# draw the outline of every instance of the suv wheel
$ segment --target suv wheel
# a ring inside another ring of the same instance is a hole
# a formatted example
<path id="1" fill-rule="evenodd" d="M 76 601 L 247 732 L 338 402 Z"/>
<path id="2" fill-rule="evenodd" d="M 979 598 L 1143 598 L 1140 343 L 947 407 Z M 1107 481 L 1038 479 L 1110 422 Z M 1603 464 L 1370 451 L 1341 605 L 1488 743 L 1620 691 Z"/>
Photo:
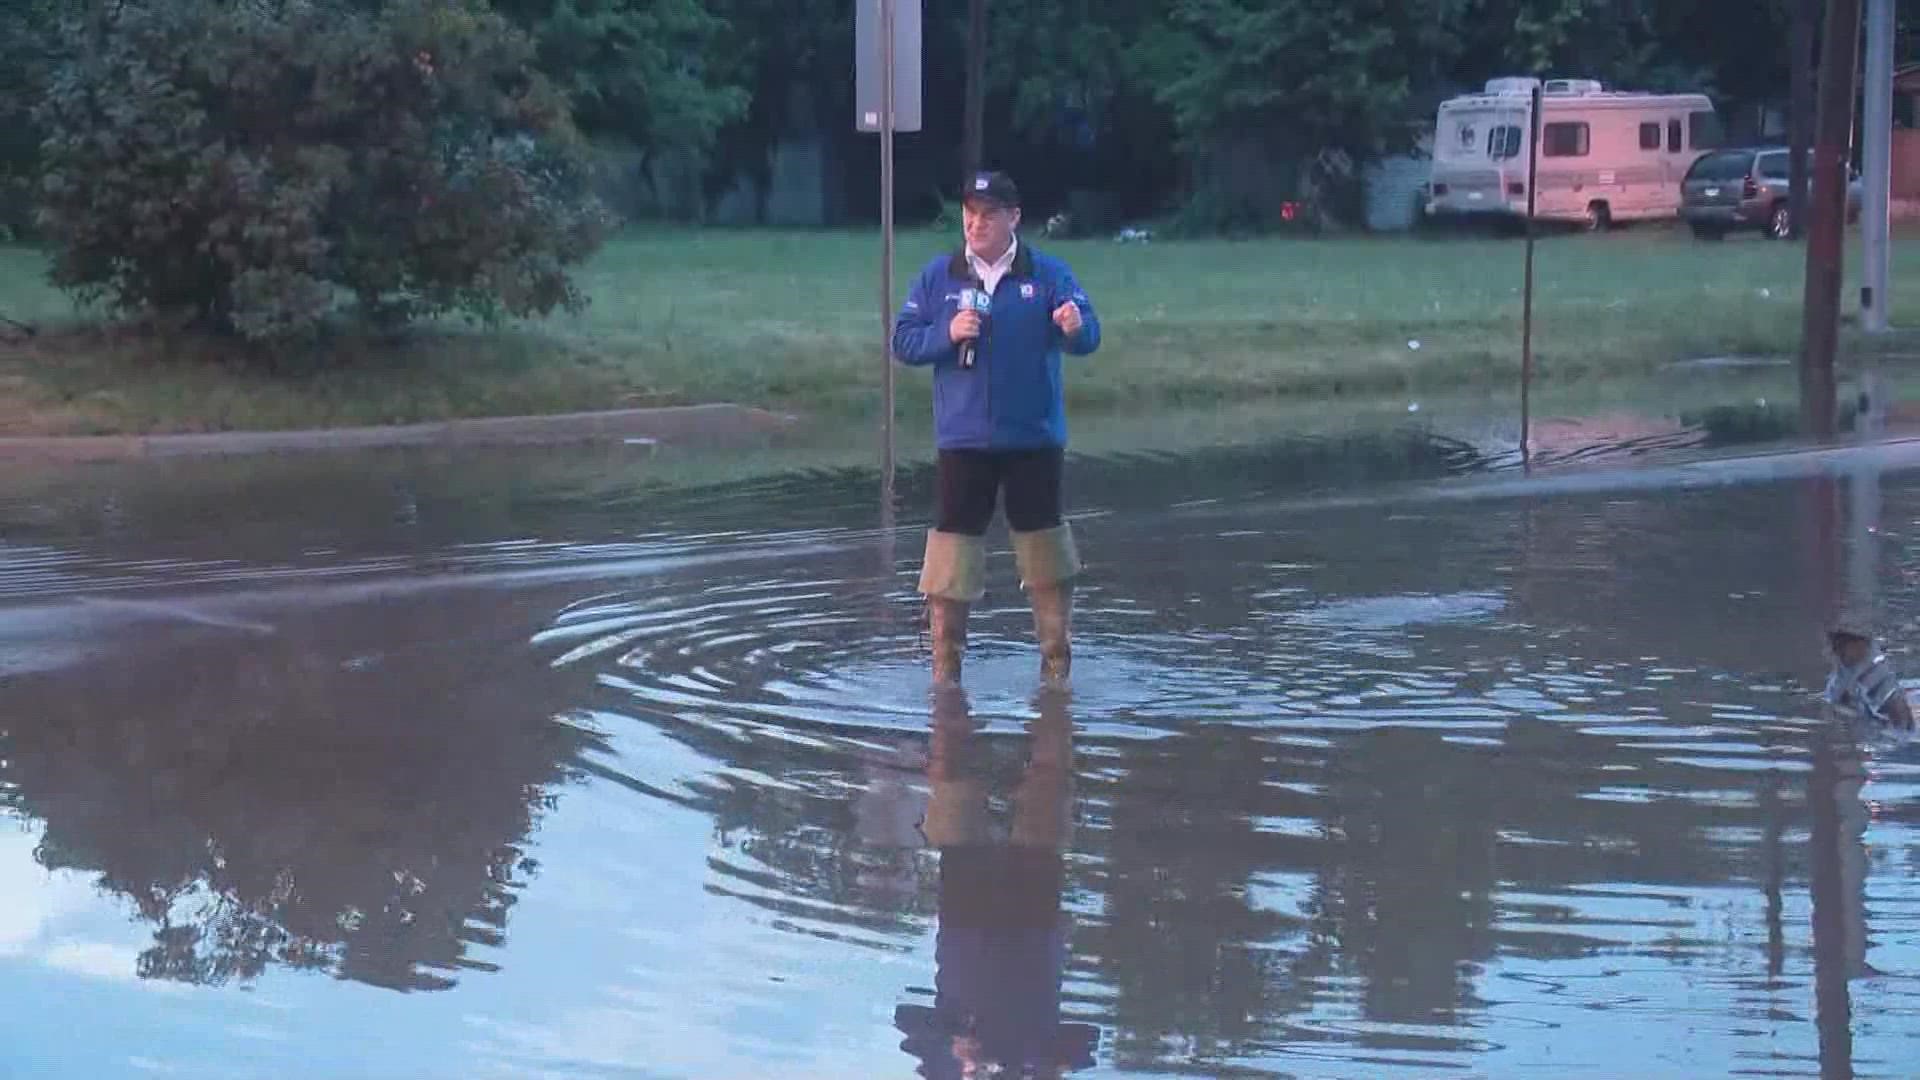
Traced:
<path id="1" fill-rule="evenodd" d="M 1791 208 L 1787 203 L 1779 203 L 1772 208 L 1767 225 L 1767 234 L 1770 239 L 1783 240 L 1791 238 L 1793 227 Z"/>

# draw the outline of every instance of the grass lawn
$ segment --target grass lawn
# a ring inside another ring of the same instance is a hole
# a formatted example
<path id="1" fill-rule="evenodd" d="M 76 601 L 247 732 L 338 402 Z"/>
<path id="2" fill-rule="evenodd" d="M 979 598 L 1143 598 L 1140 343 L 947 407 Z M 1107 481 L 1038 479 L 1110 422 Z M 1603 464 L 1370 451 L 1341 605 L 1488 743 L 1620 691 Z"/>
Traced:
<path id="1" fill-rule="evenodd" d="M 877 233 L 708 230 L 639 232 L 614 241 L 580 275 L 593 303 L 585 312 L 493 333 L 425 327 L 397 346 L 345 347 L 321 369 L 275 375 L 241 370 L 209 358 L 205 346 L 163 346 L 90 327 L 44 279 L 43 257 L 32 248 L 0 248 L 0 315 L 42 324 L 38 338 L 18 341 L 0 334 L 0 434 L 212 431 L 363 424 L 724 400 L 798 411 L 829 420 L 868 418 L 877 406 L 882 334 Z M 1508 239 L 1354 238 L 1119 245 L 1105 241 L 1039 243 L 1072 262 L 1106 322 L 1103 351 L 1071 366 L 1070 403 L 1078 415 L 1331 395 L 1363 397 L 1511 382 L 1519 359 L 1523 243 Z M 1556 384 L 1639 376 L 1675 359 L 1722 354 L 1790 354 L 1797 346 L 1803 248 L 1748 238 L 1698 244 L 1678 230 L 1645 228 L 1604 235 L 1548 237 L 1538 245 L 1535 344 L 1543 379 Z M 924 260 L 953 241 L 948 235 L 917 232 L 900 237 L 895 304 Z M 1920 293 L 1920 249 L 1896 243 L 1892 311 Z M 899 368 L 901 413 L 908 422 L 928 411 L 927 373 Z"/>

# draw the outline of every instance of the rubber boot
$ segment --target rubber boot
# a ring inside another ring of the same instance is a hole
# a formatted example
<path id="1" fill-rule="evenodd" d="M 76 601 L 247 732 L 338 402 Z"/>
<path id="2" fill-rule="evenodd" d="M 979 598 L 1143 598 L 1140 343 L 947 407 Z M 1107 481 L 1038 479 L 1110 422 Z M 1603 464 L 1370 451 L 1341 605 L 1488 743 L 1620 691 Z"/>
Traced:
<path id="1" fill-rule="evenodd" d="M 967 623 L 971 606 L 984 596 L 985 550 L 984 538 L 930 530 L 918 590 L 927 598 L 932 654 L 933 681 L 937 684 L 958 684 L 967 637 Z"/>
<path id="2" fill-rule="evenodd" d="M 959 684 L 963 658 L 966 650 L 967 624 L 970 612 L 969 605 L 942 597 L 928 597 L 928 606 L 932 661 L 932 680 L 936 685 L 955 686 Z"/>
<path id="3" fill-rule="evenodd" d="M 1041 656 L 1041 673 L 1044 683 L 1064 684 L 1070 676 L 1073 581 L 1081 572 L 1081 565 L 1070 527 L 1064 523 L 1054 528 L 1035 532 L 1014 532 L 1013 537 L 1017 565 L 1033 611 L 1036 638 Z"/>
<path id="4" fill-rule="evenodd" d="M 1069 581 L 1052 585 L 1032 587 L 1029 592 L 1034 617 L 1036 637 L 1041 655 L 1041 677 L 1045 684 L 1064 684 L 1069 680 L 1071 665 L 1071 615 L 1073 586 Z"/>

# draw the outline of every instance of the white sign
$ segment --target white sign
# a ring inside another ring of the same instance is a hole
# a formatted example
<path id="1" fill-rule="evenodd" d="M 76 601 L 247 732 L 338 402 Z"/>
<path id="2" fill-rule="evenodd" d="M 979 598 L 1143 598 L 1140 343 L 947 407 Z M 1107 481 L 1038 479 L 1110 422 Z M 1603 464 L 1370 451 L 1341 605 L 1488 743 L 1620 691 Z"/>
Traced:
<path id="1" fill-rule="evenodd" d="M 891 0 L 893 7 L 894 130 L 898 132 L 919 132 L 922 128 L 923 41 L 921 0 Z M 879 132 L 884 107 L 878 0 L 855 0 L 856 129 L 863 132 Z"/>

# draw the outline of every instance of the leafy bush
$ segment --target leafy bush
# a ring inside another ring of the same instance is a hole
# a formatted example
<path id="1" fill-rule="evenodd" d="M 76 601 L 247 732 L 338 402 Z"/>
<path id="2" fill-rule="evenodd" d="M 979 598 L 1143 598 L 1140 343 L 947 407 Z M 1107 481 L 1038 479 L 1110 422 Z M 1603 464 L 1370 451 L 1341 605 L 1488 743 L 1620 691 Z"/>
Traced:
<path id="1" fill-rule="evenodd" d="M 62 6 L 58 0 L 0 0 L 0 243 L 30 237 L 40 137 L 32 119 L 33 103 L 37 100 L 51 61 L 52 32 Z"/>
<path id="2" fill-rule="evenodd" d="M 570 124 L 565 101 L 532 71 L 530 42 L 478 0 L 396 0 L 375 11 L 341 0 L 127 0 L 113 5 L 77 5 L 60 28 L 61 59 L 35 116 L 44 132 L 40 223 L 53 252 L 52 280 L 83 298 L 178 325 L 273 343 L 310 334 L 346 300 L 387 325 L 457 311 L 480 320 L 541 315 L 584 303 L 567 270 L 597 250 L 612 221 L 589 191 L 585 150 Z"/>

